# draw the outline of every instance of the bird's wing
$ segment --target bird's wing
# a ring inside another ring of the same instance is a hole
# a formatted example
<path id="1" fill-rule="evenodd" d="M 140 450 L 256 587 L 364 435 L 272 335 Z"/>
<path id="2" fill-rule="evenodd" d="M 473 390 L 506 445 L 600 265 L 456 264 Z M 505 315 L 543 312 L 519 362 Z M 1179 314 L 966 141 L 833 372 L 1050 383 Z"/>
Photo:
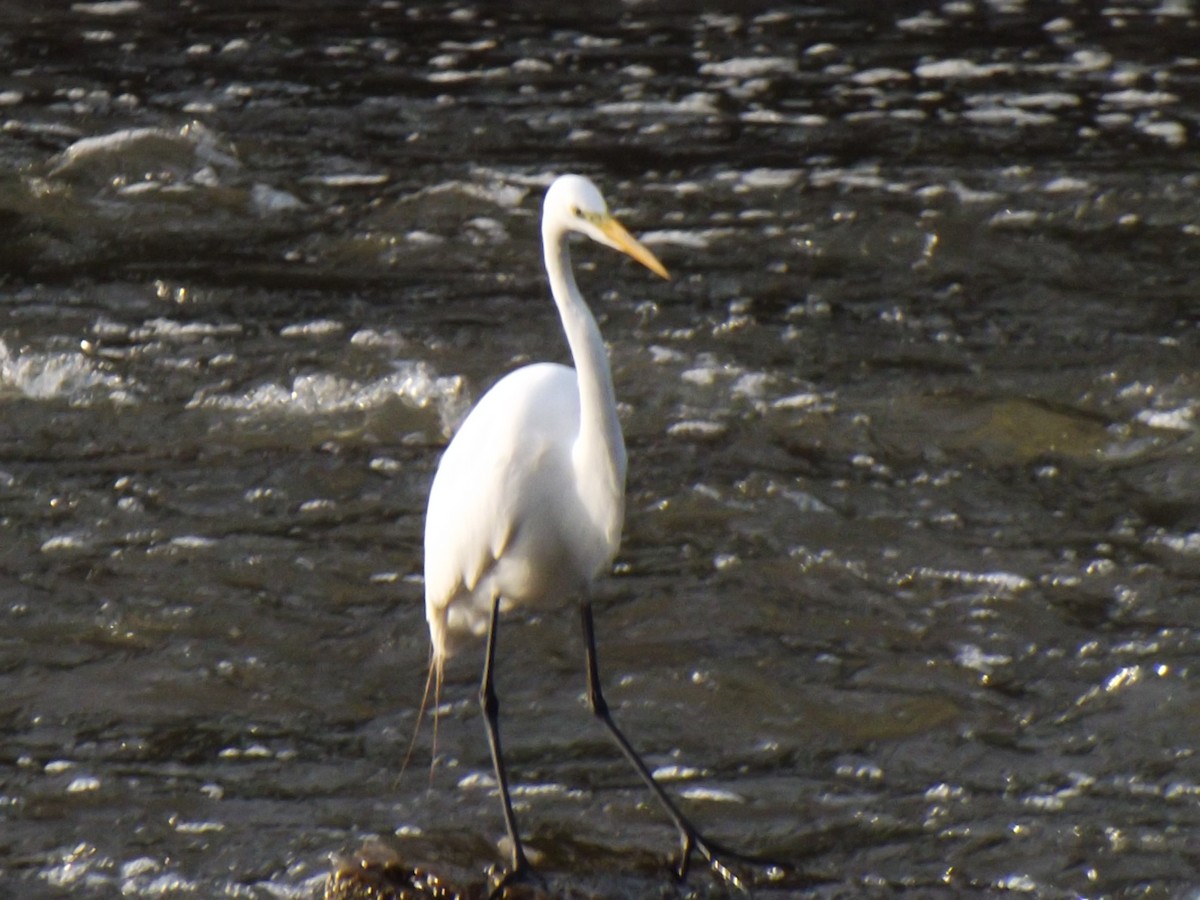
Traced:
<path id="1" fill-rule="evenodd" d="M 425 590 L 427 607 L 446 606 L 461 592 L 473 592 L 485 574 L 504 553 L 520 528 L 526 498 L 531 494 L 524 482 L 539 470 L 542 456 L 560 451 L 563 437 L 578 430 L 578 403 L 573 370 L 559 365 L 540 364 L 518 370 L 501 381 L 479 401 L 443 455 L 430 493 L 425 532 Z"/>

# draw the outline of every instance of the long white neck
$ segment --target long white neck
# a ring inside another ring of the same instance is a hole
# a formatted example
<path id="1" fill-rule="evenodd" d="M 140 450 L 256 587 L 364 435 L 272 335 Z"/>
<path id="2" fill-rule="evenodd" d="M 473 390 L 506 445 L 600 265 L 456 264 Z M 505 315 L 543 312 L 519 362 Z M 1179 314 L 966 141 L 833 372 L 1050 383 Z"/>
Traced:
<path id="1" fill-rule="evenodd" d="M 593 485 L 597 489 L 614 496 L 615 507 L 610 513 L 617 521 L 606 526 L 610 530 L 615 526 L 614 542 L 619 540 L 623 509 L 626 468 L 626 453 L 618 416 L 609 362 L 597 323 L 577 288 L 571 265 L 566 233 L 561 228 L 542 228 L 545 261 L 552 293 L 559 311 L 576 370 L 580 404 L 580 430 L 575 447 L 575 464 L 592 479 L 599 475 L 606 483 Z"/>

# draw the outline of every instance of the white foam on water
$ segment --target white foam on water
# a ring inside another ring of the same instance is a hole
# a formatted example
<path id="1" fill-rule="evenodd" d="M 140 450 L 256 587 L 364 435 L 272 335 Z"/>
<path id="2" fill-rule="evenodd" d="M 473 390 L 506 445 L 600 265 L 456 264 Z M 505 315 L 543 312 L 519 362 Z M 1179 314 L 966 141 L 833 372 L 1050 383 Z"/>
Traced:
<path id="1" fill-rule="evenodd" d="M 198 535 L 182 535 L 172 538 L 169 542 L 171 546 L 183 549 L 210 549 L 218 546 L 218 541 L 212 538 Z"/>
<path id="2" fill-rule="evenodd" d="M 739 173 L 739 182 L 749 188 L 775 190 L 793 186 L 799 181 L 803 173 L 801 169 L 783 169 L 757 168 L 744 171 Z"/>
<path id="3" fill-rule="evenodd" d="M 513 786 L 511 793 L 516 796 L 530 797 L 541 796 L 564 796 L 570 793 L 569 787 L 559 783 L 538 783 L 536 784 L 518 784 Z"/>
<path id="4" fill-rule="evenodd" d="M 156 860 L 149 857 L 140 857 L 123 863 L 120 867 L 120 877 L 124 880 L 129 880 L 144 875 L 161 871 L 162 865 Z"/>
<path id="5" fill-rule="evenodd" d="M 898 20 L 895 25 L 902 31 L 925 33 L 930 33 L 944 27 L 948 24 L 945 19 L 939 17 L 926 10 L 918 14 L 910 17 Z"/>
<path id="6" fill-rule="evenodd" d="M 686 362 L 687 358 L 682 352 L 673 348 L 665 347 L 658 345 L 651 345 L 648 349 L 652 361 L 656 364 L 667 364 L 682 363 Z"/>
<path id="7" fill-rule="evenodd" d="M 1179 554 L 1200 557 L 1200 531 L 1183 534 L 1174 534 L 1162 532 L 1149 539 L 1149 543 L 1167 548 Z"/>
<path id="8" fill-rule="evenodd" d="M 552 72 L 554 68 L 552 64 L 540 59 L 526 57 L 513 61 L 511 68 L 514 73 L 521 74 L 535 74 Z"/>
<path id="9" fill-rule="evenodd" d="M 1092 49 L 1076 50 L 1071 57 L 1072 62 L 1071 68 L 1078 72 L 1091 72 L 1102 71 L 1112 65 L 1113 57 L 1105 51 Z"/>
<path id="10" fill-rule="evenodd" d="M 708 386 L 714 383 L 718 374 L 722 374 L 724 371 L 723 367 L 717 366 L 699 365 L 681 373 L 680 378 L 684 381 L 700 386 Z"/>
<path id="11" fill-rule="evenodd" d="M 618 101 L 602 104 L 596 107 L 596 111 L 603 114 L 673 115 L 716 115 L 719 111 L 717 95 L 705 92 L 697 92 L 687 95 L 677 101 Z"/>
<path id="12" fill-rule="evenodd" d="M 829 124 L 829 118 L 825 115 L 814 113 L 809 113 L 797 115 L 785 115 L 775 110 L 763 109 L 752 109 L 740 114 L 739 118 L 747 123 L 768 124 L 791 124 L 808 128 L 820 128 Z"/>
<path id="13" fill-rule="evenodd" d="M 1067 92 L 1051 91 L 1029 94 L 1002 95 L 1003 101 L 1006 105 L 1022 108 L 1034 107 L 1049 110 L 1072 108 L 1080 106 L 1082 101 L 1079 95 Z"/>
<path id="14" fill-rule="evenodd" d="M 122 894 L 126 896 L 160 897 L 173 896 L 183 893 L 194 894 L 199 891 L 200 885 L 195 881 L 175 873 L 163 873 L 150 880 L 143 886 L 127 883 L 122 885 L 121 890 Z"/>
<path id="15" fill-rule="evenodd" d="M 1057 122 L 1057 117 L 1052 114 L 1044 112 L 1031 112 L 1023 109 L 1006 106 L 987 106 L 964 111 L 963 117 L 977 124 L 986 125 L 1015 126 L 1019 127 L 1049 125 Z"/>
<path id="16" fill-rule="evenodd" d="M 426 231 L 418 230 L 407 232 L 404 239 L 409 243 L 421 246 L 434 246 L 446 243 L 446 238 Z"/>
<path id="17" fill-rule="evenodd" d="M 721 436 L 728 430 L 728 426 L 723 423 L 704 420 L 684 420 L 671 424 L 667 430 L 667 434 L 673 437 L 694 438 L 713 438 Z"/>
<path id="18" fill-rule="evenodd" d="M 856 72 L 850 79 L 859 85 L 870 86 L 891 82 L 899 82 L 911 80 L 912 75 L 908 72 L 897 69 L 885 67 L 880 67 Z"/>
<path id="19" fill-rule="evenodd" d="M 995 667 L 1010 664 L 1012 660 L 1011 656 L 1003 654 L 988 654 L 976 645 L 964 645 L 959 647 L 956 656 L 956 661 L 960 666 L 986 674 L 990 673 Z"/>
<path id="20" fill-rule="evenodd" d="M 303 208 L 305 204 L 294 195 L 289 192 L 277 189 L 263 183 L 257 183 L 250 189 L 250 201 L 251 207 L 256 214 L 263 216 L 285 213 Z"/>
<path id="21" fill-rule="evenodd" d="M 358 347 L 377 348 L 388 350 L 396 350 L 406 347 L 409 342 L 401 333 L 393 330 L 386 330 L 380 331 L 365 327 L 354 332 L 349 339 L 351 344 Z"/>
<path id="22" fill-rule="evenodd" d="M 131 14 L 139 11 L 143 8 L 140 0 L 97 0 L 97 2 L 78 2 L 71 5 L 71 11 L 88 15 L 103 16 L 114 16 Z"/>
<path id="23" fill-rule="evenodd" d="M 387 183 L 391 177 L 386 173 L 334 173 L 336 174 L 318 175 L 313 180 L 327 187 L 341 188 L 364 187 L 378 186 Z"/>
<path id="24" fill-rule="evenodd" d="M 739 375 L 731 387 L 731 394 L 753 400 L 762 399 L 767 395 L 768 389 L 774 385 L 775 378 L 774 374 L 763 372 L 747 372 Z"/>
<path id="25" fill-rule="evenodd" d="M 655 769 L 652 773 L 656 781 L 680 781 L 693 779 L 709 774 L 700 769 L 693 767 L 676 764 L 661 766 Z"/>
<path id="26" fill-rule="evenodd" d="M 463 382 L 461 376 L 439 376 L 424 362 L 401 361 L 392 373 L 371 381 L 363 382 L 327 373 L 297 375 L 289 385 L 265 383 L 241 393 L 207 395 L 197 394 L 187 403 L 187 408 L 226 410 L 256 416 L 309 416 L 368 411 L 398 400 L 413 408 L 422 409 L 432 406 L 441 414 L 444 428 L 454 424 L 464 403 Z"/>
<path id="27" fill-rule="evenodd" d="M 926 790 L 923 796 L 925 800 L 929 801 L 944 802 L 955 799 L 961 798 L 964 794 L 964 790 L 961 786 L 948 784 L 944 782 L 939 782 Z"/>
<path id="28" fill-rule="evenodd" d="M 887 182 L 878 172 L 878 168 L 872 165 L 866 165 L 850 168 L 836 168 L 814 169 L 809 176 L 809 183 L 814 187 L 824 188 L 834 186 L 856 189 L 878 190 L 884 187 Z"/>
<path id="29" fill-rule="evenodd" d="M 631 64 L 621 68 L 620 73 L 630 79 L 637 80 L 644 80 L 653 77 L 656 73 L 654 69 L 649 66 L 640 64 Z"/>
<path id="30" fill-rule="evenodd" d="M 989 219 L 988 224 L 993 227 L 1004 228 L 1024 228 L 1033 226 L 1038 221 L 1038 215 L 1035 211 L 1027 210 L 1004 209 L 997 212 Z"/>
<path id="31" fill-rule="evenodd" d="M 770 74 L 790 74 L 796 71 L 795 60 L 785 57 L 739 57 L 716 62 L 705 63 L 699 67 L 700 74 L 724 77 L 741 78 L 759 77 Z"/>
<path id="32" fill-rule="evenodd" d="M 63 853 L 60 859 L 40 872 L 40 878 L 55 888 L 83 889 L 107 883 L 109 879 L 105 872 L 112 867 L 113 860 L 101 854 L 95 846 L 87 843 L 81 843 Z"/>
<path id="33" fill-rule="evenodd" d="M 65 790 L 70 794 L 74 794 L 90 792 L 99 790 L 101 786 L 100 779 L 93 776 L 80 776 L 73 779 L 67 786 Z"/>
<path id="34" fill-rule="evenodd" d="M 966 59 L 948 59 L 918 65 L 915 70 L 917 77 L 928 80 L 953 80 L 982 79 L 1010 71 L 1012 67 L 1006 64 L 979 64 Z"/>
<path id="35" fill-rule="evenodd" d="M 308 322 L 291 324 L 282 328 L 279 335 L 286 338 L 318 338 L 341 333 L 345 328 L 344 323 L 329 319 L 320 319 Z"/>
<path id="36" fill-rule="evenodd" d="M 174 827 L 177 832 L 187 834 L 202 834 L 223 831 L 226 827 L 223 822 L 213 821 L 190 821 L 178 820 L 174 823 Z"/>
<path id="37" fill-rule="evenodd" d="M 1159 107 L 1176 103 L 1180 100 L 1178 95 L 1163 91 L 1148 91 L 1130 88 L 1125 90 L 1103 94 L 1100 99 L 1108 105 L 1127 109 L 1132 108 Z"/>
<path id="38" fill-rule="evenodd" d="M 733 803 L 746 803 L 745 798 L 735 792 L 723 789 L 696 786 L 682 789 L 679 794 L 688 800 L 699 801 Z"/>
<path id="39" fill-rule="evenodd" d="M 124 404 L 133 402 L 133 394 L 137 392 L 119 376 L 106 372 L 90 357 L 78 352 L 53 351 L 47 352 L 36 351 L 14 352 L 0 338 L 0 394 L 13 393 L 31 399 L 48 401 L 63 400 L 74 405 L 83 405 L 102 400 Z"/>
<path id="40" fill-rule="evenodd" d="M 670 245 L 693 249 L 706 249 L 711 245 L 706 232 L 663 229 L 646 232 L 640 236 L 641 242 L 647 245 Z"/>
<path id="41" fill-rule="evenodd" d="M 909 577 L 946 581 L 969 586 L 979 586 L 991 588 L 1006 592 L 1015 592 L 1025 590 L 1033 585 L 1028 578 L 1014 573 L 1004 572 L 974 572 L 962 570 L 938 569 L 922 566 L 913 571 Z"/>
<path id="42" fill-rule="evenodd" d="M 813 392 L 801 392 L 801 393 L 783 396 L 771 401 L 770 406 L 776 409 L 807 409 L 815 407 L 821 404 L 823 399 L 821 395 Z"/>
<path id="43" fill-rule="evenodd" d="M 192 174 L 202 173 L 208 168 L 232 170 L 242 167 L 230 149 L 224 148 L 215 132 L 196 121 L 175 129 L 148 127 L 122 129 L 105 134 L 85 137 L 76 141 L 51 160 L 51 176 L 86 171 L 90 167 L 129 163 L 131 170 L 143 170 L 150 166 L 156 169 L 178 167 L 192 170 Z"/>
<path id="44" fill-rule="evenodd" d="M 510 68 L 506 66 L 475 70 L 464 70 L 450 69 L 428 73 L 426 77 L 429 82 L 436 84 L 459 84 L 470 81 L 483 81 L 503 79 L 509 77 L 512 73 Z"/>
<path id="45" fill-rule="evenodd" d="M 1042 186 L 1042 190 L 1047 193 L 1060 193 L 1087 192 L 1094 189 L 1092 183 L 1085 180 L 1069 176 L 1061 176 L 1050 181 Z"/>
<path id="46" fill-rule="evenodd" d="M 1187 129 L 1181 122 L 1168 120 L 1144 119 L 1138 119 L 1135 127 L 1144 134 L 1161 139 L 1169 145 L 1175 147 L 1181 146 L 1187 142 Z"/>
<path id="47" fill-rule="evenodd" d="M 1195 408 L 1187 406 L 1174 409 L 1163 410 L 1159 409 L 1148 409 L 1140 411 L 1135 417 L 1140 422 L 1153 428 L 1177 431 L 1194 431 L 1197 425 Z"/>
<path id="48" fill-rule="evenodd" d="M 457 787 L 462 790 L 467 790 L 481 788 L 489 790 L 495 788 L 496 784 L 495 778 L 490 774 L 483 772 L 473 772 L 461 778 L 457 783 Z"/>
<path id="49" fill-rule="evenodd" d="M 489 177 L 490 173 L 482 168 L 479 172 L 482 181 L 473 181 L 451 180 L 433 185 L 418 192 L 418 196 L 426 197 L 447 194 L 456 194 L 483 201 L 505 209 L 514 209 L 520 206 L 529 192 L 528 187 L 513 183 L 514 179 L 502 180 L 498 177 Z"/>
<path id="50" fill-rule="evenodd" d="M 213 337 L 230 337 L 240 335 L 244 329 L 239 323 L 182 322 L 163 317 L 144 321 L 142 325 L 127 331 L 129 340 L 141 343 L 155 340 L 186 343 Z M 124 327 L 115 323 L 100 321 L 92 329 L 98 337 L 119 337 Z"/>

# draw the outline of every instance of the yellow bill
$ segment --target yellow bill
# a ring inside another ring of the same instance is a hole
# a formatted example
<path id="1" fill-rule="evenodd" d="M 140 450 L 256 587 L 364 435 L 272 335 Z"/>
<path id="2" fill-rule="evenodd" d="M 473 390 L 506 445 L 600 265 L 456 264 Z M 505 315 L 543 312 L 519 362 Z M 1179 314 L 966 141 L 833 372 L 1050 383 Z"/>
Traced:
<path id="1" fill-rule="evenodd" d="M 614 218 L 610 216 L 606 216 L 596 224 L 607 238 L 612 242 L 614 246 L 662 278 L 669 280 L 670 276 L 666 269 L 653 253 L 636 239 Z"/>

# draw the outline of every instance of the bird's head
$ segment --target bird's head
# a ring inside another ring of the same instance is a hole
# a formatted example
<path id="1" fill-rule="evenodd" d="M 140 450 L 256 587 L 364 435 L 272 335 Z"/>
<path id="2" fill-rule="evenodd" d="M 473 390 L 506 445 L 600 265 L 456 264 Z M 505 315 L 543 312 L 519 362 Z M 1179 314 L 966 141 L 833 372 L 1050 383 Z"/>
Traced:
<path id="1" fill-rule="evenodd" d="M 626 254 L 661 277 L 669 279 L 669 273 L 653 253 L 631 235 L 609 212 L 603 197 L 593 182 L 584 176 L 564 175 L 557 178 L 548 189 L 543 206 L 543 229 L 582 234 L 597 242 Z"/>

